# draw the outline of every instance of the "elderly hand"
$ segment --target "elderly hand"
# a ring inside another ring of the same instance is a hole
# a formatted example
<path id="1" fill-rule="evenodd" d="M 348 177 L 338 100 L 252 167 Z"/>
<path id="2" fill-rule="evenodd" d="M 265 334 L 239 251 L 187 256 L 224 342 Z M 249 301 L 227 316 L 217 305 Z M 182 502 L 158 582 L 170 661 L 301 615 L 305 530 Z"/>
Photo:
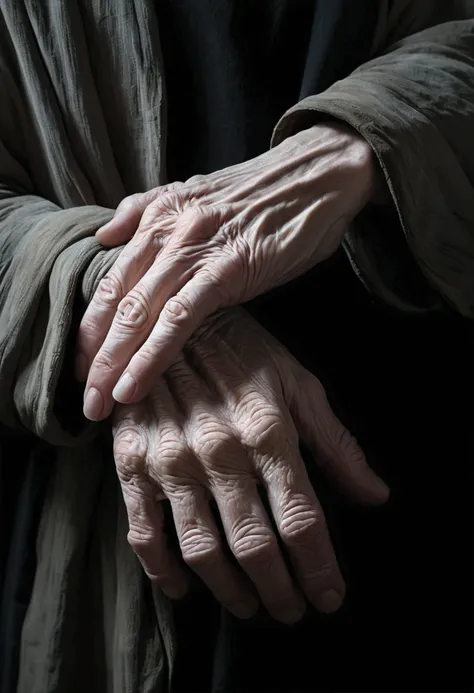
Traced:
<path id="1" fill-rule="evenodd" d="M 115 245 L 133 236 L 99 287 L 85 314 L 79 331 L 78 350 L 78 377 L 87 378 L 84 412 L 89 419 L 100 420 L 110 415 L 115 400 L 123 403 L 139 401 L 147 394 L 158 376 L 174 361 L 186 341 L 207 316 L 221 308 L 243 302 L 299 275 L 329 256 L 338 248 L 349 223 L 370 198 L 374 183 L 374 165 L 370 147 L 357 133 L 343 124 L 317 126 L 289 138 L 273 149 L 254 159 L 205 176 L 197 176 L 184 183 L 177 183 L 126 199 L 119 207 L 113 220 L 96 234 L 102 244 Z"/>
<path id="2" fill-rule="evenodd" d="M 256 611 L 259 598 L 273 617 L 287 623 L 296 622 L 305 610 L 304 598 L 324 613 L 338 609 L 344 596 L 344 586 L 321 508 L 299 453 L 298 438 L 305 440 L 316 462 L 338 486 L 357 502 L 380 505 L 389 497 L 386 485 L 371 471 L 358 444 L 332 413 L 320 382 L 294 360 L 286 350 L 240 308 L 219 314 L 206 323 L 162 379 L 156 380 L 151 393 L 142 403 L 116 406 L 114 426 L 114 455 L 129 519 L 129 541 L 147 573 L 171 598 L 180 598 L 188 588 L 185 573 L 167 548 L 161 507 L 156 495 L 169 499 L 184 561 L 205 581 L 217 599 L 238 617 L 249 617 Z M 271 523 L 258 494 L 257 485 L 264 487 L 277 531 L 290 559 L 295 582 L 283 557 Z M 220 516 L 227 543 L 236 561 L 229 560 L 209 504 L 213 498 Z"/>

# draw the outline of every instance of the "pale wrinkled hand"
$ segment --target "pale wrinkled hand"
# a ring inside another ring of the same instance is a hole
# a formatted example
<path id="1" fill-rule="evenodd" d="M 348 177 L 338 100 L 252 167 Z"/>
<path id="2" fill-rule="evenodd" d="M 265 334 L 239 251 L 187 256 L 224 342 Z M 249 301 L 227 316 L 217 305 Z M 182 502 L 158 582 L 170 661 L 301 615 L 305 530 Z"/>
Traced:
<path id="1" fill-rule="evenodd" d="M 99 287 L 82 320 L 78 337 L 77 375 L 87 381 L 84 412 L 89 419 L 100 420 L 110 415 L 115 400 L 122 402 L 137 402 L 149 392 L 153 382 L 173 361 L 189 337 L 207 316 L 221 308 L 241 303 L 301 274 L 336 251 L 350 222 L 369 199 L 374 185 L 374 166 L 370 147 L 357 133 L 346 126 L 337 124 L 314 127 L 299 133 L 257 158 L 208 175 L 193 177 L 185 183 L 175 183 L 123 201 L 112 221 L 96 234 L 104 245 L 116 245 L 132 237 Z"/>
<path id="2" fill-rule="evenodd" d="M 304 440 L 314 456 L 314 461 L 351 498 L 364 504 L 382 504 L 388 497 L 388 488 L 367 465 L 363 452 L 331 410 L 320 382 L 302 366 L 274 339 L 240 308 L 216 315 L 205 324 L 163 378 L 157 379 L 150 395 L 139 404 L 117 405 L 114 416 L 114 455 L 129 519 L 129 540 L 149 577 L 172 599 L 183 596 L 187 588 L 187 576 L 167 547 L 163 524 L 163 511 L 156 495 L 169 499 L 184 561 L 205 581 L 217 599 L 238 617 L 247 618 L 257 610 L 259 599 L 274 618 L 289 623 L 297 621 L 305 610 L 305 599 L 324 613 L 336 610 L 344 598 L 344 585 L 325 522 L 324 515 L 299 454 L 298 439 Z M 294 581 L 281 553 L 276 536 L 256 488 L 259 484 L 265 489 L 277 531 L 291 561 Z M 209 505 L 214 498 L 228 545 L 237 562 L 230 561 Z"/>

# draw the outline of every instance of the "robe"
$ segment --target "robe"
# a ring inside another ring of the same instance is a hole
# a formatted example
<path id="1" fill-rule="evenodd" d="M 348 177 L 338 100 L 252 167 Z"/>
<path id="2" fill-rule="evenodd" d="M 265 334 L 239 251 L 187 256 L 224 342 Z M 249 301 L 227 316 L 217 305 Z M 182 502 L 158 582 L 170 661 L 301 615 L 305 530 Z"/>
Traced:
<path id="1" fill-rule="evenodd" d="M 74 334 L 81 316 L 99 281 L 113 263 L 120 249 L 103 250 L 93 236 L 124 196 L 166 183 L 166 88 L 157 9 L 153 0 L 0 1 L 0 420 L 3 426 L 2 467 L 13 467 L 19 449 L 35 466 L 48 465 L 37 537 L 37 565 L 22 633 L 18 690 L 30 693 L 61 691 L 163 691 L 171 688 L 177 653 L 177 636 L 172 606 L 162 594 L 149 586 L 126 540 L 126 516 L 114 474 L 109 425 L 90 425 L 82 416 L 82 392 L 72 376 Z M 389 208 L 372 206 L 356 219 L 345 239 L 345 250 L 355 271 L 344 286 L 359 277 L 370 293 L 358 285 L 339 309 L 357 333 L 359 319 L 353 318 L 355 295 L 373 296 L 399 312 L 430 322 L 432 312 L 444 313 L 455 344 L 463 344 L 464 322 L 474 315 L 474 20 L 473 2 L 380 1 L 365 60 L 319 92 L 306 94 L 282 113 L 266 146 L 272 146 L 298 130 L 333 117 L 350 124 L 371 144 L 383 173 L 390 198 Z M 344 344 L 345 381 L 335 389 L 337 399 L 361 366 L 360 344 L 367 346 L 366 335 L 359 335 L 359 346 Z M 315 285 L 324 280 L 306 276 L 297 291 L 310 292 L 315 319 L 331 323 L 316 299 Z M 454 374 L 463 348 L 435 350 L 436 358 L 450 360 Z M 402 364 L 406 349 L 427 360 L 431 355 L 401 341 L 397 348 Z M 293 346 L 292 353 L 311 351 L 303 335 Z M 393 346 L 380 333 L 376 358 Z M 277 306 L 290 305 L 291 289 L 274 299 Z M 384 319 L 369 302 L 370 323 Z M 285 328 L 290 343 L 301 326 Z M 385 368 L 396 373 L 398 369 L 384 354 Z M 335 330 L 340 345 L 345 333 Z"/>

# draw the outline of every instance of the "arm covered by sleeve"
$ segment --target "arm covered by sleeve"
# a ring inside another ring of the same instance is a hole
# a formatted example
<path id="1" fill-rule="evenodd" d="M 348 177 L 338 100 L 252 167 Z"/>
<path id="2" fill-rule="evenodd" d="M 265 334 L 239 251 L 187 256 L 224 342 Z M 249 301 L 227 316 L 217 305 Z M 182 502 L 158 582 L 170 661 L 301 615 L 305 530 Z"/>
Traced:
<path id="1" fill-rule="evenodd" d="M 431 19 L 429 10 L 436 2 L 393 2 L 394 10 L 387 18 L 385 35 L 396 43 L 323 93 L 304 99 L 285 114 L 275 129 L 272 145 L 299 130 L 329 117 L 343 120 L 356 129 L 371 145 L 383 172 L 395 206 L 378 214 L 369 209 L 360 215 L 347 235 L 345 247 L 360 276 L 371 289 L 391 305 L 407 310 L 433 308 L 446 302 L 464 316 L 474 317 L 474 101 L 474 7 L 472 2 L 461 3 L 457 21 L 445 22 L 398 40 L 399 34 L 416 30 Z"/>
<path id="2" fill-rule="evenodd" d="M 21 185 L 28 177 L 0 141 L 0 421 L 10 427 L 21 428 L 57 445 L 70 445 L 91 435 L 80 415 L 82 398 L 73 381 L 71 368 L 67 370 L 69 378 L 63 379 L 63 370 L 75 306 L 89 300 L 98 281 L 113 260 L 117 251 L 105 252 L 92 237 L 97 228 L 111 217 L 111 211 L 94 205 L 63 209 L 52 202 L 26 192 Z"/>

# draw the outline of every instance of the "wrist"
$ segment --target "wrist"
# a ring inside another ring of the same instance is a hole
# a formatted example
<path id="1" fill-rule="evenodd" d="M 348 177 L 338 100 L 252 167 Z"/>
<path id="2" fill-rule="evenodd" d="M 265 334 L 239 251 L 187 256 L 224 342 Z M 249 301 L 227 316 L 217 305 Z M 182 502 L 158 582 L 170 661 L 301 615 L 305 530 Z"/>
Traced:
<path id="1" fill-rule="evenodd" d="M 378 160 L 370 145 L 360 133 L 351 126 L 343 121 L 333 118 L 325 121 L 311 128 L 311 130 L 323 127 L 330 128 L 342 134 L 345 132 L 358 139 L 362 146 L 365 144 L 366 151 L 366 155 L 371 161 L 373 172 L 373 182 L 365 204 L 372 204 L 378 206 L 386 206 L 390 205 L 392 200 L 385 176 Z"/>

